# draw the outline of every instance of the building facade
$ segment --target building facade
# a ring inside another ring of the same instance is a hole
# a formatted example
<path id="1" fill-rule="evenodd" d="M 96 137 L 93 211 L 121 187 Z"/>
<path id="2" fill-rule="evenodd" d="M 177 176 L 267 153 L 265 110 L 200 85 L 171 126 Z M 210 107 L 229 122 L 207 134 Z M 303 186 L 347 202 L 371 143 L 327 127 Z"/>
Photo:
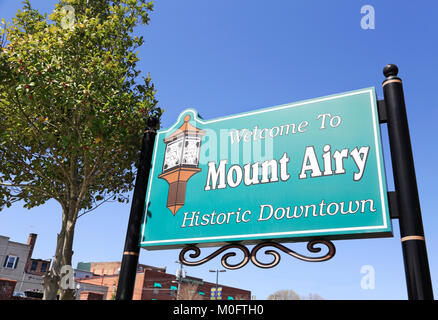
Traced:
<path id="1" fill-rule="evenodd" d="M 10 241 L 8 237 L 0 236 L 0 262 L 2 262 L 0 272 L 1 272 L 1 276 L 8 279 L 19 280 L 23 273 L 25 268 L 30 251 L 29 245 L 24 244 L 16 242 Z"/>
<path id="2" fill-rule="evenodd" d="M 94 272 L 93 274 L 92 272 L 79 269 L 74 269 L 74 278 L 77 279 L 90 278 L 94 276 Z"/>
<path id="3" fill-rule="evenodd" d="M 109 288 L 106 286 L 98 284 L 87 283 L 83 282 L 77 282 L 76 280 L 75 284 L 76 296 L 75 294 L 76 300 L 89 300 L 89 296 L 90 297 L 94 295 L 84 294 L 85 293 L 94 293 L 98 296 L 102 298 L 97 300 L 103 300 L 107 297 L 107 295 Z M 92 300 L 96 300 L 97 299 L 90 299 Z"/>
<path id="4" fill-rule="evenodd" d="M 172 274 L 166 273 L 166 267 L 156 267 L 139 264 L 137 270 L 133 296 L 133 300 L 176 300 L 179 296 L 179 300 L 210 300 L 212 290 L 216 292 L 216 284 L 202 280 L 201 278 L 187 276 L 179 278 Z M 79 263 L 77 269 L 84 268 L 94 270 L 95 276 L 75 280 L 81 287 L 86 284 L 90 284 L 107 287 L 108 291 L 103 300 L 110 300 L 115 298 L 119 278 L 120 262 L 96 263 L 92 262 L 90 263 Z M 221 300 L 251 300 L 251 291 L 219 284 L 217 286 Z M 100 271 L 100 275 L 95 273 Z"/>
<path id="5" fill-rule="evenodd" d="M 78 272 L 81 271 L 88 272 L 94 275 L 115 275 L 119 274 L 121 266 L 121 262 L 79 262 L 76 269 Z M 156 267 L 142 264 L 138 264 L 137 269 L 140 272 L 146 269 L 157 270 L 164 272 L 166 272 L 166 267 Z"/>
<path id="6" fill-rule="evenodd" d="M 11 241 L 9 237 L 3 236 L 0 235 L 0 278 L 2 278 L 16 281 L 15 292 L 36 291 L 41 292 L 43 289 L 42 280 L 42 276 L 49 270 L 51 261 L 52 260 L 32 259 L 33 252 L 36 242 L 37 234 L 31 233 L 28 238 L 27 243 L 22 243 Z"/>

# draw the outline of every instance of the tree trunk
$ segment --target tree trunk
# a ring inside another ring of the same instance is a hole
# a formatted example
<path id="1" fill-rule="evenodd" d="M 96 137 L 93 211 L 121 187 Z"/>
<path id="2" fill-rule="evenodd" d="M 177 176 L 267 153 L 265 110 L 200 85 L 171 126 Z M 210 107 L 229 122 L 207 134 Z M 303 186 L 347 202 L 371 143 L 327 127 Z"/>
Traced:
<path id="1" fill-rule="evenodd" d="M 61 249 L 63 245 L 64 241 L 64 232 L 62 226 L 61 232 L 57 236 L 57 244 L 54 257 L 49 271 L 43 278 L 43 283 L 44 291 L 43 300 L 57 300 L 57 294 L 59 286 L 60 276 L 60 272 L 61 264 L 60 266 L 61 256 Z"/>
<path id="2" fill-rule="evenodd" d="M 57 298 L 58 285 L 59 279 L 59 277 L 54 271 L 52 267 L 49 272 L 44 276 L 43 277 L 43 283 L 44 291 L 43 300 L 56 300 Z"/>
<path id="3" fill-rule="evenodd" d="M 81 185 L 78 172 L 78 157 L 74 156 L 70 162 L 70 179 L 71 183 L 66 190 L 66 201 L 61 203 L 62 209 L 62 224 L 61 231 L 58 237 L 57 245 L 53 263 L 51 268 L 44 280 L 44 296 L 48 299 L 56 299 L 56 293 L 60 290 L 60 300 L 73 300 L 75 297 L 74 274 L 72 265 L 73 245 L 74 231 L 81 201 L 87 186 L 85 178 Z M 65 272 L 62 268 L 66 266 L 70 267 L 66 274 L 61 274 L 61 270 Z"/>
<path id="4" fill-rule="evenodd" d="M 74 232 L 75 222 L 68 220 L 66 228 L 66 235 L 64 239 L 64 245 L 62 253 L 62 259 L 63 265 L 72 266 L 73 244 Z M 66 288 L 61 288 L 60 300 L 75 300 L 75 295 L 74 282 L 72 287 Z M 71 274 L 71 281 L 74 281 L 73 274 Z"/>
<path id="5" fill-rule="evenodd" d="M 72 251 L 73 243 L 76 214 L 67 209 L 63 209 L 62 226 L 57 238 L 57 244 L 54 257 L 53 258 L 53 262 L 49 271 L 43 278 L 44 293 L 43 298 L 45 300 L 56 300 L 57 298 L 58 290 L 60 289 L 60 300 L 73 300 L 74 298 L 75 290 L 71 288 L 60 288 L 60 284 L 63 276 L 71 276 L 70 281 L 74 281 L 73 275 L 65 275 L 61 274 L 61 268 L 64 266 L 71 266 L 72 261 L 73 249 Z"/>

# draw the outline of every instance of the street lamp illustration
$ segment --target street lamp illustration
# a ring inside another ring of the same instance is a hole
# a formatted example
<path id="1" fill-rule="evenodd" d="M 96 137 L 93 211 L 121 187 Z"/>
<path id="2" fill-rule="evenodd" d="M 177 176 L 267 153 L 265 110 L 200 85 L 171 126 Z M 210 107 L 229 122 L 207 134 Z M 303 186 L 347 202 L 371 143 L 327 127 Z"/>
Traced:
<path id="1" fill-rule="evenodd" d="M 167 206 L 174 215 L 185 204 L 185 198 L 187 181 L 195 174 L 201 171 L 199 167 L 199 161 L 202 135 L 205 136 L 205 131 L 197 128 L 189 123 L 191 116 L 187 114 L 184 118 L 184 124 L 164 140 L 166 146 L 163 165 L 162 172 L 158 177 L 165 180 L 169 183 L 169 188 L 167 202 Z"/>

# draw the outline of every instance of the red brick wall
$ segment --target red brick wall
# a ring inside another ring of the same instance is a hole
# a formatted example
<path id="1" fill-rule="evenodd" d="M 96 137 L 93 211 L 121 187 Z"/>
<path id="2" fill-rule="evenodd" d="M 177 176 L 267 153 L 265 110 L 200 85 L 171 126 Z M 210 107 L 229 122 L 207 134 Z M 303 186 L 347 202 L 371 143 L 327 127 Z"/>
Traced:
<path id="1" fill-rule="evenodd" d="M 44 275 L 48 272 L 50 268 L 51 260 L 32 259 L 31 258 L 26 266 L 26 273 L 43 276 Z M 35 261 L 37 264 L 37 266 L 35 270 L 31 270 L 32 264 Z M 41 271 L 42 265 L 44 263 L 46 263 L 46 271 Z"/>
<path id="2" fill-rule="evenodd" d="M 102 300 L 110 300 L 112 299 L 112 295 L 115 291 L 117 287 L 118 281 L 118 275 L 113 275 L 115 276 L 98 276 L 85 279 L 77 280 L 76 281 L 80 283 L 88 283 L 101 286 L 105 286 L 108 287 L 108 291 L 106 296 L 102 298 L 104 299 Z M 115 290 L 113 291 L 114 286 Z"/>
<path id="3" fill-rule="evenodd" d="M 103 294 L 101 293 L 92 292 L 86 291 L 84 291 L 80 293 L 80 300 L 103 300 Z"/>
<path id="4" fill-rule="evenodd" d="M 150 270 L 146 270 L 144 274 L 143 288 L 142 293 L 142 300 L 150 300 L 154 299 L 161 300 L 174 300 L 176 297 L 176 291 L 174 290 L 174 296 L 171 295 L 170 287 L 173 286 L 177 287 L 179 285 L 176 283 L 172 283 L 177 279 L 174 275 L 156 271 Z M 154 288 L 154 283 L 159 283 L 161 286 L 161 288 Z"/>
<path id="5" fill-rule="evenodd" d="M 175 300 L 177 293 L 175 290 L 173 297 L 171 294 L 170 286 L 178 287 L 178 282 L 177 284 L 175 275 L 149 270 L 145 272 L 142 300 L 150 300 L 154 299 L 161 300 Z M 182 282 L 180 289 L 181 291 L 184 286 L 190 287 L 191 290 L 196 288 L 196 292 L 193 298 L 197 300 L 210 300 L 210 292 L 212 287 L 216 287 L 216 283 L 204 282 L 200 279 L 196 279 L 203 284 L 192 285 L 188 282 Z M 232 297 L 235 300 L 251 300 L 251 292 L 247 290 L 226 286 L 219 284 L 218 287 L 222 287 L 222 300 L 228 300 L 228 297 Z M 161 288 L 154 288 L 154 283 L 158 283 L 161 284 Z M 205 293 L 203 295 L 199 294 L 199 292 Z"/>
<path id="6" fill-rule="evenodd" d="M 134 291 L 133 296 L 133 300 L 150 300 L 154 299 L 161 300 L 176 300 L 176 290 L 170 290 L 170 286 L 178 287 L 175 275 L 153 270 L 146 270 L 142 273 L 138 272 L 136 276 Z M 94 284 L 108 287 L 108 292 L 106 297 L 103 298 L 106 300 L 110 300 L 117 286 L 119 278 L 117 274 L 112 276 L 99 276 L 86 279 L 81 279 L 79 282 Z M 251 291 L 225 286 L 219 284 L 222 289 L 222 299 L 227 300 L 228 296 L 233 297 L 234 300 L 250 300 L 251 296 Z M 202 279 L 196 279 L 203 284 L 196 288 L 197 294 L 196 298 L 202 300 L 210 300 L 210 291 L 212 287 L 216 287 L 214 283 L 206 282 L 202 282 Z M 155 283 L 160 284 L 161 287 L 154 288 Z M 198 295 L 199 290 L 205 294 L 203 295 Z"/>
<path id="7" fill-rule="evenodd" d="M 92 262 L 91 264 L 90 271 L 97 275 L 113 275 L 117 272 L 121 265 L 121 263 L 119 262 Z"/>
<path id="8" fill-rule="evenodd" d="M 36 241 L 37 235 L 37 234 L 32 233 L 30 234 L 29 235 L 27 245 L 28 245 L 30 250 L 29 251 L 25 267 L 25 270 L 28 270 L 29 267 L 31 262 L 31 259 Z"/>
<path id="9" fill-rule="evenodd" d="M 232 297 L 235 300 L 250 300 L 251 298 L 251 292 L 247 290 L 240 289 L 219 284 L 218 283 L 218 287 L 222 287 L 222 300 L 228 300 L 228 297 Z M 211 288 L 216 288 L 216 283 L 204 282 L 204 284 L 203 285 L 198 287 L 198 290 L 203 292 L 204 293 L 205 293 L 204 299 L 209 300 L 210 300 L 210 296 Z"/>
<path id="10" fill-rule="evenodd" d="M 77 280 L 78 282 L 94 284 L 94 285 L 107 286 L 108 290 L 107 294 L 104 298 L 104 300 L 111 300 L 114 293 L 116 293 L 119 277 L 118 275 L 113 275 L 111 276 L 99 276 L 83 279 Z M 134 293 L 133 296 L 133 300 L 142 300 L 142 290 L 144 275 L 143 273 L 137 273 L 135 283 Z"/>
<path id="11" fill-rule="evenodd" d="M 136 275 L 135 285 L 134 287 L 133 300 L 142 300 L 143 291 L 144 277 L 145 277 L 144 272 L 140 273 L 138 272 Z"/>
<path id="12" fill-rule="evenodd" d="M 118 274 L 118 272 L 121 266 L 121 262 L 90 262 L 90 271 L 97 275 L 113 275 Z M 142 271 L 147 269 L 151 270 L 150 269 L 158 271 L 165 271 L 165 269 L 141 264 L 138 264 L 138 268 L 142 268 L 141 272 Z"/>
<path id="13" fill-rule="evenodd" d="M 12 297 L 17 281 L 13 280 L 3 279 L 0 278 L 0 300 L 8 300 L 12 299 Z"/>

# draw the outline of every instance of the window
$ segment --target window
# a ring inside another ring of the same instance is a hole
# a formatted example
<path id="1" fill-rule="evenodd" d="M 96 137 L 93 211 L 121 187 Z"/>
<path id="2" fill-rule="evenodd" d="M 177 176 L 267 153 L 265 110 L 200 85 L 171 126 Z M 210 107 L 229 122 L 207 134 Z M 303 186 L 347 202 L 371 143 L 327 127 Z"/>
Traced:
<path id="1" fill-rule="evenodd" d="M 159 294 L 159 288 L 162 288 L 162 285 L 159 283 L 153 283 L 153 289 L 154 287 L 153 292 L 153 294 Z"/>
<path id="2" fill-rule="evenodd" d="M 172 286 L 171 284 L 170 289 L 170 296 L 175 297 L 175 293 L 176 293 L 178 289 L 176 286 Z"/>
<path id="3" fill-rule="evenodd" d="M 41 268 L 40 271 L 42 272 L 46 272 L 47 270 L 48 263 L 46 262 L 42 262 Z"/>
<path id="4" fill-rule="evenodd" d="M 37 267 L 37 263 L 38 265 L 37 261 L 32 261 L 32 262 L 31 266 L 30 271 L 36 271 Z"/>
<path id="5" fill-rule="evenodd" d="M 18 262 L 19 258 L 16 256 L 8 256 L 10 255 L 6 256 L 3 267 L 5 268 L 12 269 L 16 269 Z"/>

